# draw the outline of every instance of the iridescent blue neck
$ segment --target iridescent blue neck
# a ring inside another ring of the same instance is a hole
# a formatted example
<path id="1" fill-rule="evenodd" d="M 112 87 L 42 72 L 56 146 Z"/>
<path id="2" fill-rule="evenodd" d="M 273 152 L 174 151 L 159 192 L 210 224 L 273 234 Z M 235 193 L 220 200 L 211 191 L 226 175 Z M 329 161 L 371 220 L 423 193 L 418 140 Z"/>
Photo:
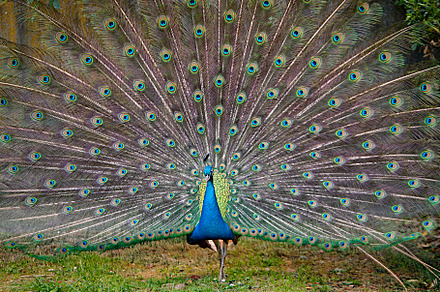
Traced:
<path id="1" fill-rule="evenodd" d="M 192 240 L 197 241 L 212 239 L 212 240 L 219 239 L 229 240 L 234 238 L 232 231 L 222 218 L 219 207 L 217 202 L 212 176 L 207 183 L 206 191 L 204 196 L 203 205 L 199 221 L 190 237 Z"/>

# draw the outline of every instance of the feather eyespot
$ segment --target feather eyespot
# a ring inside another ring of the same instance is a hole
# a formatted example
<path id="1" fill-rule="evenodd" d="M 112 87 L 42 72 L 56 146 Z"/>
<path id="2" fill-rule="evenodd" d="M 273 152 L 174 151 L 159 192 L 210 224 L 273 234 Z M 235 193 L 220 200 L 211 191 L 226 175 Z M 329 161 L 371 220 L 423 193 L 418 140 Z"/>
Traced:
<path id="1" fill-rule="evenodd" d="M 7 61 L 7 66 L 10 68 L 18 68 L 20 64 L 20 62 L 18 58 L 14 57 L 10 58 L 8 58 Z"/>
<path id="2" fill-rule="evenodd" d="M 285 61 L 285 57 L 282 55 L 278 55 L 280 56 L 275 57 L 274 62 L 274 66 L 277 67 L 282 67 L 284 65 Z"/>
<path id="3" fill-rule="evenodd" d="M 190 72 L 190 73 L 195 74 L 199 72 L 200 66 L 198 62 L 196 61 L 192 61 L 189 65 L 188 67 Z"/>
<path id="4" fill-rule="evenodd" d="M 92 55 L 87 53 L 86 54 L 82 54 L 80 58 L 81 62 L 85 65 L 89 66 L 93 64 L 94 59 Z"/>
<path id="5" fill-rule="evenodd" d="M 237 104 L 241 104 L 245 102 L 247 98 L 245 92 L 243 92 L 239 93 L 236 97 L 236 100 Z"/>
<path id="6" fill-rule="evenodd" d="M 106 98 L 106 97 L 110 97 L 112 92 L 111 91 L 109 87 L 107 86 L 102 86 L 98 88 L 98 91 L 101 97 Z"/>
<path id="7" fill-rule="evenodd" d="M 258 148 L 261 150 L 266 150 L 269 146 L 269 142 L 261 142 L 260 144 L 259 142 Z"/>
<path id="8" fill-rule="evenodd" d="M 205 29 L 204 26 L 203 26 L 199 24 L 194 27 L 194 35 L 196 38 L 200 38 L 203 37 L 204 33 L 205 33 Z"/>
<path id="9" fill-rule="evenodd" d="M 362 214 L 360 213 L 356 215 L 357 220 L 361 222 L 366 222 L 368 218 L 367 217 L 365 214 Z"/>
<path id="10" fill-rule="evenodd" d="M 148 146 L 150 142 L 149 141 L 148 139 L 144 138 L 139 138 L 138 140 L 138 144 L 142 147 Z"/>
<path id="11" fill-rule="evenodd" d="M 386 197 L 387 195 L 387 193 L 383 190 L 376 190 L 374 194 L 375 194 L 375 195 L 378 199 L 382 199 Z"/>
<path id="12" fill-rule="evenodd" d="M 388 163 L 387 163 L 386 167 L 390 172 L 394 172 L 398 170 L 400 167 L 399 163 L 395 161 L 393 161 Z"/>
<path id="13" fill-rule="evenodd" d="M 265 32 L 261 32 L 257 34 L 256 33 L 255 40 L 255 41 L 257 45 L 261 45 L 265 43 L 267 39 L 267 34 Z"/>
<path id="14" fill-rule="evenodd" d="M 335 134 L 338 138 L 343 139 L 347 137 L 348 135 L 348 134 L 345 129 L 338 129 L 335 133 Z"/>
<path id="15" fill-rule="evenodd" d="M 273 190 L 277 190 L 278 189 L 278 185 L 275 183 L 269 183 L 269 188 Z"/>
<path id="16" fill-rule="evenodd" d="M 74 164 L 69 163 L 67 164 L 66 164 L 64 168 L 66 172 L 71 173 L 77 170 L 77 166 Z"/>
<path id="17" fill-rule="evenodd" d="M 167 169 L 172 170 L 176 169 L 176 164 L 174 163 L 168 163 L 167 165 Z"/>
<path id="18" fill-rule="evenodd" d="M 291 34 L 292 38 L 295 39 L 299 39 L 303 34 L 303 29 L 300 27 L 296 27 L 292 29 Z"/>
<path id="19" fill-rule="evenodd" d="M 104 25 L 108 30 L 113 31 L 115 28 L 116 30 L 117 25 L 116 21 L 112 18 L 109 17 L 104 20 Z"/>
<path id="20" fill-rule="evenodd" d="M 190 149 L 190 153 L 193 157 L 197 157 L 198 155 L 198 154 L 197 150 L 193 148 L 194 149 Z"/>
<path id="21" fill-rule="evenodd" d="M 312 173 L 308 171 L 304 172 L 303 171 L 302 176 L 306 179 L 313 179 L 314 176 L 313 173 Z"/>
<path id="22" fill-rule="evenodd" d="M 299 87 L 296 91 L 296 96 L 300 98 L 304 98 L 307 97 L 308 93 L 309 90 L 307 88 L 303 87 Z"/>
<path id="23" fill-rule="evenodd" d="M 217 105 L 214 109 L 214 113 L 217 114 L 215 115 L 219 117 L 223 114 L 224 110 L 224 107 L 220 104 L 221 105 Z"/>
<path id="24" fill-rule="evenodd" d="M 45 74 L 46 75 L 40 75 L 38 78 L 38 80 L 41 84 L 46 85 L 50 84 L 51 80 L 51 77 L 49 75 Z"/>
<path id="25" fill-rule="evenodd" d="M 374 113 L 374 112 L 371 108 L 367 107 L 365 108 L 363 108 L 360 112 L 360 116 L 364 118 L 370 118 Z"/>
<path id="26" fill-rule="evenodd" d="M 370 8 L 368 3 L 363 3 L 359 5 L 357 9 L 358 13 L 362 14 L 366 14 L 369 10 L 369 8 Z"/>
<path id="27" fill-rule="evenodd" d="M 268 90 L 266 94 L 266 97 L 269 99 L 275 99 L 277 98 L 279 94 L 279 90 L 276 88 L 272 88 L 268 89 Z"/>
<path id="28" fill-rule="evenodd" d="M 412 179 L 408 181 L 408 186 L 413 189 L 420 187 L 421 184 L 419 180 L 417 179 Z"/>
<path id="29" fill-rule="evenodd" d="M 66 206 L 63 208 L 63 212 L 64 214 L 68 214 L 72 212 L 73 211 L 73 207 L 71 206 Z"/>
<path id="30" fill-rule="evenodd" d="M 290 170 L 291 168 L 289 164 L 285 163 L 280 166 L 281 170 L 286 171 Z"/>
<path id="31" fill-rule="evenodd" d="M 79 196 L 84 198 L 88 196 L 91 192 L 89 189 L 81 189 L 78 193 Z"/>
<path id="32" fill-rule="evenodd" d="M 41 241 L 43 239 L 44 235 L 40 233 L 36 234 L 33 236 L 33 238 L 36 242 L 37 241 Z"/>
<path id="33" fill-rule="evenodd" d="M 214 152 L 217 154 L 221 152 L 221 146 L 217 144 L 214 146 Z"/>
<path id="34" fill-rule="evenodd" d="M 332 107 L 330 108 L 335 108 L 339 107 L 341 103 L 341 99 L 337 98 L 331 98 L 328 102 L 328 106 Z"/>
<path id="35" fill-rule="evenodd" d="M 52 179 L 49 179 L 44 182 L 44 186 L 49 189 L 51 189 L 55 187 L 56 183 L 56 181 Z"/>
<path id="36" fill-rule="evenodd" d="M 145 90 L 146 86 L 144 81 L 142 80 L 137 79 L 133 81 L 133 87 L 136 91 L 140 91 L 141 92 Z"/>
<path id="37" fill-rule="evenodd" d="M 229 57 L 231 53 L 232 49 L 232 47 L 228 44 L 224 44 L 221 49 L 221 53 L 223 57 Z"/>
<path id="38" fill-rule="evenodd" d="M 316 124 L 312 124 L 309 128 L 310 129 L 308 129 L 310 133 L 314 134 L 318 134 L 322 129 L 322 127 L 321 126 Z"/>
<path id="39" fill-rule="evenodd" d="M 104 176 L 100 176 L 96 181 L 98 184 L 103 185 L 107 182 L 108 182 L 108 178 Z"/>
<path id="40" fill-rule="evenodd" d="M 170 61 L 172 56 L 171 52 L 167 49 L 166 50 L 165 48 L 161 50 L 159 54 L 163 62 L 168 62 Z"/>
<path id="41" fill-rule="evenodd" d="M 257 127 L 261 125 L 261 119 L 260 117 L 256 117 L 252 119 L 251 122 L 251 127 Z"/>
<path id="42" fill-rule="evenodd" d="M 356 177 L 356 178 L 359 182 L 363 183 L 369 180 L 369 178 L 366 174 L 362 173 L 363 174 L 358 174 Z"/>
<path id="43" fill-rule="evenodd" d="M 187 0 L 187 6 L 191 8 L 195 8 L 197 6 L 197 2 L 199 1 L 195 0 Z"/>
<path id="44" fill-rule="evenodd" d="M 235 124 L 234 126 L 230 127 L 229 131 L 229 135 L 231 136 L 235 136 L 238 132 L 238 128 Z"/>
<path id="45" fill-rule="evenodd" d="M 389 132 L 392 134 L 396 136 L 402 133 L 403 132 L 403 128 L 398 124 L 395 124 L 391 126 L 390 125 Z"/>
<path id="46" fill-rule="evenodd" d="M 318 159 L 321 158 L 321 154 L 319 152 L 313 151 L 309 153 L 309 156 L 314 159 Z"/>
<path id="47" fill-rule="evenodd" d="M 433 127 L 437 124 L 437 118 L 433 116 L 429 116 L 424 119 L 424 123 L 428 126 Z"/>
<path id="48" fill-rule="evenodd" d="M 373 142 L 369 140 L 366 140 L 368 141 L 364 141 L 362 144 L 362 146 L 365 150 L 369 151 L 375 148 L 375 146 L 374 142 Z"/>
<path id="49" fill-rule="evenodd" d="M 162 29 L 167 27 L 169 23 L 169 20 L 167 16 L 165 15 L 161 15 L 156 19 L 158 20 L 156 20 L 159 27 L 160 28 Z"/>
<path id="50" fill-rule="evenodd" d="M 322 63 L 322 61 L 320 57 L 313 57 L 309 62 L 309 67 L 312 69 L 316 69 L 320 68 L 320 67 Z"/>
<path id="51" fill-rule="evenodd" d="M 271 8 L 272 6 L 272 0 L 265 0 L 261 1 L 261 4 L 262 8 L 267 9 Z"/>
<path id="52" fill-rule="evenodd" d="M 65 129 L 61 131 L 61 136 L 62 136 L 67 139 L 68 138 L 69 138 L 73 136 L 73 131 L 70 129 Z"/>
<path id="53" fill-rule="evenodd" d="M 246 69 L 246 73 L 251 76 L 255 74 L 258 70 L 258 64 L 256 62 L 252 62 L 248 64 L 247 63 Z"/>
<path id="54" fill-rule="evenodd" d="M 123 51 L 125 56 L 129 57 L 133 57 L 135 55 L 136 51 L 135 47 L 131 44 L 125 44 L 124 47 Z"/>
<path id="55" fill-rule="evenodd" d="M 218 74 L 214 80 L 214 83 L 217 88 L 219 88 L 223 87 L 224 83 L 225 83 L 225 79 L 222 74 Z"/>
<path id="56" fill-rule="evenodd" d="M 195 90 L 193 94 L 193 97 L 196 102 L 200 102 L 201 101 L 203 97 L 203 93 L 199 90 Z"/>
<path id="57" fill-rule="evenodd" d="M 241 155 L 241 153 L 239 152 L 237 152 L 232 155 L 232 160 L 234 161 L 238 161 L 240 159 Z"/>
<path id="58" fill-rule="evenodd" d="M 55 39 L 58 43 L 63 44 L 67 42 L 68 41 L 68 37 L 66 33 L 64 32 L 57 32 L 55 35 Z"/>
<path id="59" fill-rule="evenodd" d="M 6 107 L 8 104 L 8 100 L 6 98 L 2 97 L 0 99 L 0 107 Z"/>
<path id="60" fill-rule="evenodd" d="M 331 221 L 332 217 L 331 215 L 327 213 L 324 213 L 321 215 L 323 219 L 327 221 Z"/>
<path id="61" fill-rule="evenodd" d="M 99 127 L 99 126 L 103 125 L 103 119 L 100 117 L 94 117 L 90 119 L 90 121 L 95 127 Z"/>
<path id="62" fill-rule="evenodd" d="M 389 232 L 385 234 L 386 239 L 392 241 L 390 240 L 394 240 L 396 236 L 397 235 L 393 232 Z"/>
<path id="63" fill-rule="evenodd" d="M 300 217 L 300 215 L 296 214 L 292 214 L 290 215 L 291 219 L 293 219 L 295 221 L 299 221 Z"/>
<path id="64" fill-rule="evenodd" d="M 205 126 L 203 125 L 204 124 L 198 123 L 196 127 L 198 133 L 202 135 L 203 134 L 205 133 Z"/>
<path id="65" fill-rule="evenodd" d="M 176 144 L 174 140 L 172 139 L 168 139 L 167 138 L 166 143 L 167 146 L 172 148 L 176 146 Z"/>
<path id="66" fill-rule="evenodd" d="M 341 198 L 340 201 L 341 205 L 345 207 L 346 207 L 350 206 L 351 202 L 350 199 L 346 198 Z"/>
<path id="67" fill-rule="evenodd" d="M 125 148 L 125 144 L 119 141 L 115 141 L 117 142 L 113 143 L 112 147 L 116 150 L 119 151 L 124 149 Z"/>
<path id="68" fill-rule="evenodd" d="M 403 103 L 403 99 L 401 98 L 397 95 L 392 97 L 391 97 L 389 101 L 389 104 L 394 107 L 398 107 L 402 105 Z"/>
<path id="69" fill-rule="evenodd" d="M 293 151 L 296 147 L 296 145 L 292 143 L 287 143 L 284 145 L 284 149 L 288 151 Z"/>
<path id="70" fill-rule="evenodd" d="M 433 86 L 429 83 L 427 82 L 425 82 L 421 84 L 419 88 L 420 88 L 420 89 L 423 93 L 428 94 L 432 92 L 432 90 Z"/>
<path id="71" fill-rule="evenodd" d="M 151 111 L 150 111 L 146 113 L 146 119 L 151 122 L 154 122 L 155 121 L 157 117 L 155 113 Z"/>
<path id="72" fill-rule="evenodd" d="M 172 81 L 168 81 L 166 84 L 165 90 L 166 89 L 168 93 L 172 94 L 176 93 L 177 89 L 177 85 L 173 82 Z"/>
<path id="73" fill-rule="evenodd" d="M 324 187 L 329 190 L 333 188 L 334 188 L 334 183 L 330 181 L 324 181 L 323 184 Z"/>
<path id="74" fill-rule="evenodd" d="M 101 154 L 101 150 L 99 148 L 93 147 L 89 150 L 89 153 L 90 155 L 95 157 L 100 155 Z"/>
<path id="75" fill-rule="evenodd" d="M 342 43 L 342 42 L 344 38 L 344 34 L 340 32 L 338 33 L 333 34 L 332 39 L 332 41 L 334 44 L 338 44 Z"/>
<path id="76" fill-rule="evenodd" d="M 383 63 L 388 63 L 390 62 L 392 58 L 392 54 L 391 53 L 387 51 L 384 51 L 380 53 L 379 57 L 379 61 Z"/>
<path id="77" fill-rule="evenodd" d="M 182 123 L 184 119 L 183 114 L 179 112 L 175 112 L 174 114 L 174 118 L 176 122 L 181 123 Z"/>
<path id="78" fill-rule="evenodd" d="M 41 121 L 44 117 L 44 116 L 43 112 L 39 110 L 36 110 L 31 113 L 31 118 L 35 121 Z"/>
<path id="79" fill-rule="evenodd" d="M 299 190 L 296 188 L 292 188 L 290 191 L 292 195 L 297 196 L 299 196 L 301 194 Z"/>
<path id="80" fill-rule="evenodd" d="M 362 77 L 362 73 L 358 70 L 354 70 L 350 72 L 349 76 L 349 80 L 352 82 L 358 82 Z"/>
<path id="81" fill-rule="evenodd" d="M 72 103 L 76 101 L 77 101 L 77 95 L 75 93 L 71 92 L 68 92 L 64 94 L 64 98 L 67 102 Z"/>
<path id="82" fill-rule="evenodd" d="M 124 177 L 128 172 L 126 168 L 120 168 L 117 172 L 116 174 L 120 177 Z"/>
<path id="83" fill-rule="evenodd" d="M 31 152 L 28 156 L 31 161 L 35 162 L 41 159 L 42 157 L 41 153 L 37 152 Z"/>
<path id="84" fill-rule="evenodd" d="M 236 16 L 235 13 L 232 9 L 228 9 L 230 10 L 227 10 L 224 16 L 224 18 L 225 22 L 230 23 L 232 23 L 234 20 Z"/>
<path id="85" fill-rule="evenodd" d="M 396 214 L 399 214 L 403 212 L 403 207 L 399 205 L 395 205 L 391 207 L 392 211 Z"/>
<path id="86" fill-rule="evenodd" d="M 19 167 L 16 165 L 10 165 L 7 169 L 7 171 L 11 174 L 15 174 L 19 171 Z"/>
<path id="87" fill-rule="evenodd" d="M 425 161 L 429 161 L 433 159 L 434 157 L 435 159 L 435 153 L 430 150 L 424 150 L 421 154 L 420 152 L 420 157 Z"/>

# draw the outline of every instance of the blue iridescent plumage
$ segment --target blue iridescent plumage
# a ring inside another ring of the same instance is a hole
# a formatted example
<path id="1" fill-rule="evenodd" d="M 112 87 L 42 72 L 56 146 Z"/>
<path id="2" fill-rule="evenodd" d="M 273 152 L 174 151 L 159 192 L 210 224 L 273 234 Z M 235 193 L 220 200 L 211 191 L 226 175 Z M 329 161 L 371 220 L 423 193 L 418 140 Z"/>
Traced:
<path id="1" fill-rule="evenodd" d="M 55 255 L 88 250 L 103 251 L 148 241 L 186 236 L 189 243 L 211 248 L 219 253 L 221 280 L 227 248 L 241 236 L 319 247 L 325 250 L 358 249 L 384 267 L 369 251 L 385 248 L 419 263 L 436 278 L 439 273 L 435 260 L 419 258 L 404 244 L 421 240 L 428 234 L 435 234 L 439 216 L 440 65 L 433 61 L 408 64 L 411 46 L 425 38 L 425 25 L 385 25 L 383 18 L 390 15 L 376 2 L 344 0 L 216 1 L 207 0 L 155 1 L 85 0 L 74 4 L 62 1 L 57 9 L 36 1 L 2 1 L 1 7 L 11 12 L 1 28 L 10 39 L 0 38 L 0 239 L 8 248 L 27 252 Z M 6 26 L 16 21 L 16 30 Z"/>

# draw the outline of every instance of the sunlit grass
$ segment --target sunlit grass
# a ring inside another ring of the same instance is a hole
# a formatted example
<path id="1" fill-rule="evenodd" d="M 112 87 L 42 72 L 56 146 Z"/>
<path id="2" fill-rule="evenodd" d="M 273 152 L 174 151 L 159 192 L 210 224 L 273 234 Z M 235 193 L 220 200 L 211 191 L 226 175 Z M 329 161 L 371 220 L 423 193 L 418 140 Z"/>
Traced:
<path id="1" fill-rule="evenodd" d="M 228 252 L 226 271 L 227 279 L 225 283 L 218 282 L 218 259 L 216 254 L 209 250 L 186 244 L 183 240 L 173 239 L 168 241 L 154 242 L 114 251 L 108 251 L 103 253 L 89 252 L 69 255 L 52 261 L 43 261 L 9 250 L 1 250 L 0 291 L 167 291 L 178 287 L 187 291 L 362 291 L 402 291 L 402 287 L 388 273 L 353 249 L 346 252 L 324 252 L 314 247 L 298 247 L 283 243 L 274 243 L 241 238 L 239 244 Z M 439 291 L 434 289 L 429 290 L 429 284 L 421 279 L 422 274 L 396 266 L 399 260 L 390 262 L 388 257 L 387 261 L 406 284 L 410 291 Z"/>

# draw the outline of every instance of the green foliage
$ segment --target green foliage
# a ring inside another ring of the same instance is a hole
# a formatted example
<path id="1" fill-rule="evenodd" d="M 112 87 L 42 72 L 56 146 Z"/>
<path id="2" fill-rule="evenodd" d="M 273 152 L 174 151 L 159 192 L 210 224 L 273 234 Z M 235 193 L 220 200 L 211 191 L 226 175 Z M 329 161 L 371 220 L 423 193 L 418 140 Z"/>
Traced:
<path id="1" fill-rule="evenodd" d="M 395 5 L 404 6 L 406 13 L 406 20 L 408 24 L 413 24 L 417 23 L 422 22 L 429 26 L 438 32 L 440 27 L 440 0 L 397 0 Z"/>

